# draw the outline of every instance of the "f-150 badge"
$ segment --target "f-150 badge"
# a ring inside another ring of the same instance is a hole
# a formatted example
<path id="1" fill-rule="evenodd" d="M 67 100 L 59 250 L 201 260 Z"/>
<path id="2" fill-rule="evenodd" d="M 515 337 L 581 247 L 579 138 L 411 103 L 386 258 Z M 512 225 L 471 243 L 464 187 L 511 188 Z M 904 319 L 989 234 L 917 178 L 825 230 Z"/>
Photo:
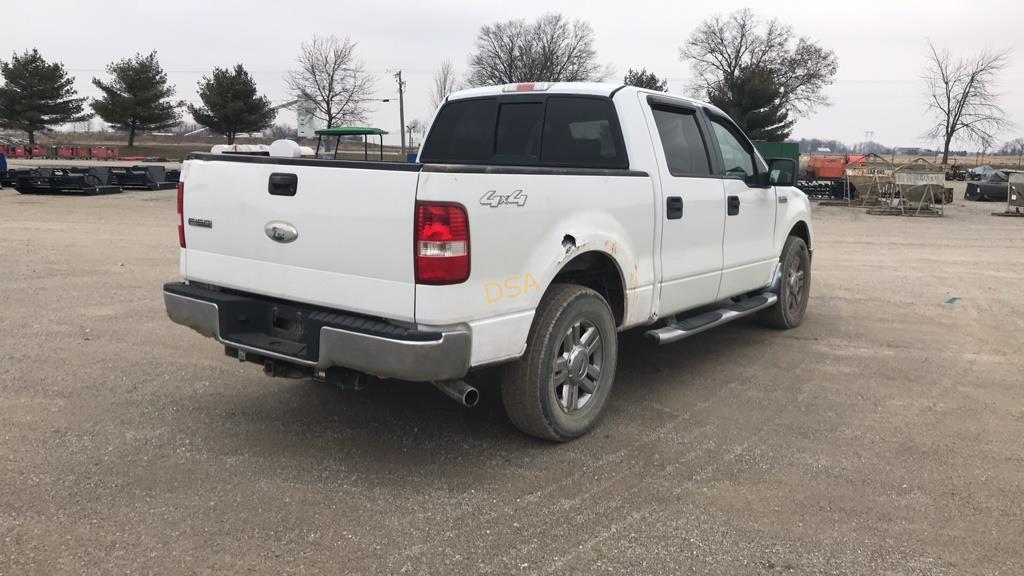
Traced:
<path id="1" fill-rule="evenodd" d="M 520 189 L 518 189 L 509 194 L 502 195 L 493 190 L 488 191 L 480 200 L 480 205 L 488 206 L 495 208 L 505 205 L 515 205 L 521 207 L 525 207 L 528 196 Z"/>

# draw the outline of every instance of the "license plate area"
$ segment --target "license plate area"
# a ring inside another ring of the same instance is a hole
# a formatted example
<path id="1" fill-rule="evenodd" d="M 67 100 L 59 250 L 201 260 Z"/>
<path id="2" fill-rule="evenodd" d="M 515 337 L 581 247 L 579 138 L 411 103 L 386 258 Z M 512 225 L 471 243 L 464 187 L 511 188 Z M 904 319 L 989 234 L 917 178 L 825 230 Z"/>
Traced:
<path id="1" fill-rule="evenodd" d="M 301 310 L 294 309 L 278 306 L 273 306 L 270 310 L 269 324 L 274 335 L 283 338 L 297 341 L 302 339 L 305 333 L 305 319 Z"/>
<path id="2" fill-rule="evenodd" d="M 276 302 L 237 298 L 220 305 L 221 334 L 228 341 L 304 360 L 316 360 L 319 348 L 319 332 L 321 324 L 308 318 L 311 312 L 298 307 Z"/>

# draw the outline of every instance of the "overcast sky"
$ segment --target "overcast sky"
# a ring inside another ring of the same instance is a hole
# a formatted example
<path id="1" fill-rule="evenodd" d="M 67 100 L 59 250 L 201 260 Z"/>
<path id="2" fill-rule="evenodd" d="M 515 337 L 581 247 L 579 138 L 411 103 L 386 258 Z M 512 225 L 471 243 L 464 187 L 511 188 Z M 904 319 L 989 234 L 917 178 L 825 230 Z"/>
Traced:
<path id="1" fill-rule="evenodd" d="M 49 0 L 33 2 L 2 2 L 0 57 L 6 60 L 12 52 L 37 47 L 47 59 L 62 61 L 76 78 L 81 95 L 97 95 L 89 79 L 103 74 L 107 62 L 154 49 L 182 99 L 197 102 L 196 81 L 214 67 L 243 63 L 255 77 L 260 90 L 277 103 L 289 99 L 282 77 L 293 65 L 301 43 L 316 34 L 347 36 L 358 43 L 358 53 L 375 76 L 377 97 L 396 97 L 396 85 L 389 71 L 403 69 L 407 85 L 406 120 L 431 117 L 428 94 L 432 73 L 444 59 L 453 59 L 462 75 L 480 25 L 500 20 L 533 17 L 550 10 L 589 21 L 594 28 L 599 59 L 615 68 L 617 82 L 628 68 L 644 66 L 669 80 L 669 92 L 688 93 L 690 67 L 678 57 L 679 48 L 698 23 L 712 14 L 749 6 L 767 16 L 774 16 L 838 54 L 839 72 L 827 94 L 833 104 L 797 121 L 793 137 L 836 138 L 850 143 L 864 140 L 866 130 L 874 131 L 874 140 L 889 145 L 930 145 L 920 136 L 929 128 L 924 108 L 925 86 L 920 78 L 928 39 L 954 52 L 968 54 L 987 48 L 1002 49 L 1021 39 L 1024 4 L 1021 0 L 966 1 L 962 0 L 833 2 L 829 0 L 757 2 L 600 1 L 524 0 L 505 1 L 453 0 L 367 2 L 306 0 L 298 2 L 254 0 L 178 0 L 167 2 Z M 1024 133 L 1024 45 L 1014 53 L 1000 85 L 1003 106 L 1017 127 L 997 139 L 1001 142 Z M 394 133 L 399 126 L 397 103 L 379 103 L 370 122 Z M 281 113 L 278 121 L 295 125 L 294 111 Z"/>

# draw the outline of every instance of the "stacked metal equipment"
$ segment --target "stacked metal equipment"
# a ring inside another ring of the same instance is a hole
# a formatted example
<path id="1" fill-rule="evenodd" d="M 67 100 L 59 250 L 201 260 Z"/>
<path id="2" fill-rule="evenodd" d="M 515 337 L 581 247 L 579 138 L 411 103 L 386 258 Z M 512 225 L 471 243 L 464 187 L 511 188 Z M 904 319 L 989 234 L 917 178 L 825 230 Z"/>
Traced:
<path id="1" fill-rule="evenodd" d="M 32 169 L 10 169 L 5 171 L 0 171 L 0 188 L 7 187 L 13 187 L 16 185 L 18 177 L 24 175 L 31 175 L 33 171 Z"/>
<path id="2" fill-rule="evenodd" d="M 109 168 L 120 186 L 127 189 L 163 190 L 176 188 L 177 182 L 176 171 L 168 171 L 162 166 L 137 166 L 123 168 L 119 167 Z"/>
<path id="3" fill-rule="evenodd" d="M 893 199 L 896 195 L 896 185 L 894 175 L 897 168 L 893 163 L 873 152 L 865 155 L 855 162 L 847 163 L 845 170 L 845 193 L 847 205 L 861 207 L 873 207 L 891 205 Z"/>
<path id="4" fill-rule="evenodd" d="M 993 212 L 992 214 L 996 216 L 1024 217 L 1024 172 L 1020 171 L 1007 171 L 1008 175 L 1007 206 L 1004 212 Z"/>
<path id="5" fill-rule="evenodd" d="M 34 170 L 24 171 L 18 174 L 14 182 L 14 187 L 20 194 L 78 194 L 93 195 L 119 193 L 123 191 L 120 186 L 113 182 L 108 168 L 39 168 Z"/>
<path id="6" fill-rule="evenodd" d="M 1005 170 L 990 170 L 983 175 L 980 180 L 968 182 L 966 187 L 964 200 L 981 201 L 999 201 L 1006 200 L 1010 186 L 1009 181 L 1009 171 Z"/>
<path id="7" fill-rule="evenodd" d="M 895 187 L 894 195 L 888 206 L 869 208 L 868 214 L 915 216 L 942 216 L 945 202 L 945 171 L 942 167 L 922 158 L 918 158 L 910 163 L 896 168 L 894 172 Z"/>

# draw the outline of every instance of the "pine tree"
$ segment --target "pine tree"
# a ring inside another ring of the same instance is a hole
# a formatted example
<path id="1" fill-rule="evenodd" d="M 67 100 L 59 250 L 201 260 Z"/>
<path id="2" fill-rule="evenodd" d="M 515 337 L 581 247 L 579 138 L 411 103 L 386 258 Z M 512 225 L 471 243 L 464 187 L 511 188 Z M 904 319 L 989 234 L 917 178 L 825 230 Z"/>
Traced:
<path id="1" fill-rule="evenodd" d="M 630 68 L 624 77 L 623 82 L 626 86 L 631 86 L 664 92 L 667 91 L 667 80 L 658 78 L 653 72 L 649 72 L 644 68 L 637 70 Z"/>
<path id="2" fill-rule="evenodd" d="M 746 67 L 733 77 L 710 89 L 708 95 L 709 101 L 730 116 L 751 140 L 776 141 L 783 141 L 789 137 L 795 121 L 790 119 L 782 95 L 782 88 L 777 85 L 771 72 L 763 68 L 753 67 Z"/>
<path id="3" fill-rule="evenodd" d="M 59 62 L 48 63 L 35 48 L 20 55 L 13 54 L 10 62 L 0 61 L 0 72 L 5 82 L 0 88 L 0 127 L 26 131 L 30 144 L 35 145 L 35 133 L 51 126 L 88 120 L 94 115 L 84 112 L 85 98 L 78 98 L 73 79 Z"/>
<path id="4" fill-rule="evenodd" d="M 174 87 L 169 85 L 166 74 L 158 62 L 155 51 L 146 56 L 140 54 L 109 64 L 107 70 L 113 79 L 109 83 L 93 77 L 93 84 L 103 92 L 102 98 L 93 100 L 92 108 L 104 120 L 113 125 L 113 129 L 128 132 L 128 146 L 133 146 L 137 132 L 170 128 L 179 122 L 178 110 L 184 103 L 171 100 L 175 93 Z"/>
<path id="5" fill-rule="evenodd" d="M 190 104 L 187 109 L 197 123 L 225 136 L 229 144 L 233 144 L 238 133 L 259 131 L 271 125 L 276 117 L 276 113 L 267 97 L 258 94 L 254 80 L 240 63 L 232 69 L 215 68 L 210 76 L 204 76 L 199 83 L 199 94 L 204 106 L 198 107 Z"/>

